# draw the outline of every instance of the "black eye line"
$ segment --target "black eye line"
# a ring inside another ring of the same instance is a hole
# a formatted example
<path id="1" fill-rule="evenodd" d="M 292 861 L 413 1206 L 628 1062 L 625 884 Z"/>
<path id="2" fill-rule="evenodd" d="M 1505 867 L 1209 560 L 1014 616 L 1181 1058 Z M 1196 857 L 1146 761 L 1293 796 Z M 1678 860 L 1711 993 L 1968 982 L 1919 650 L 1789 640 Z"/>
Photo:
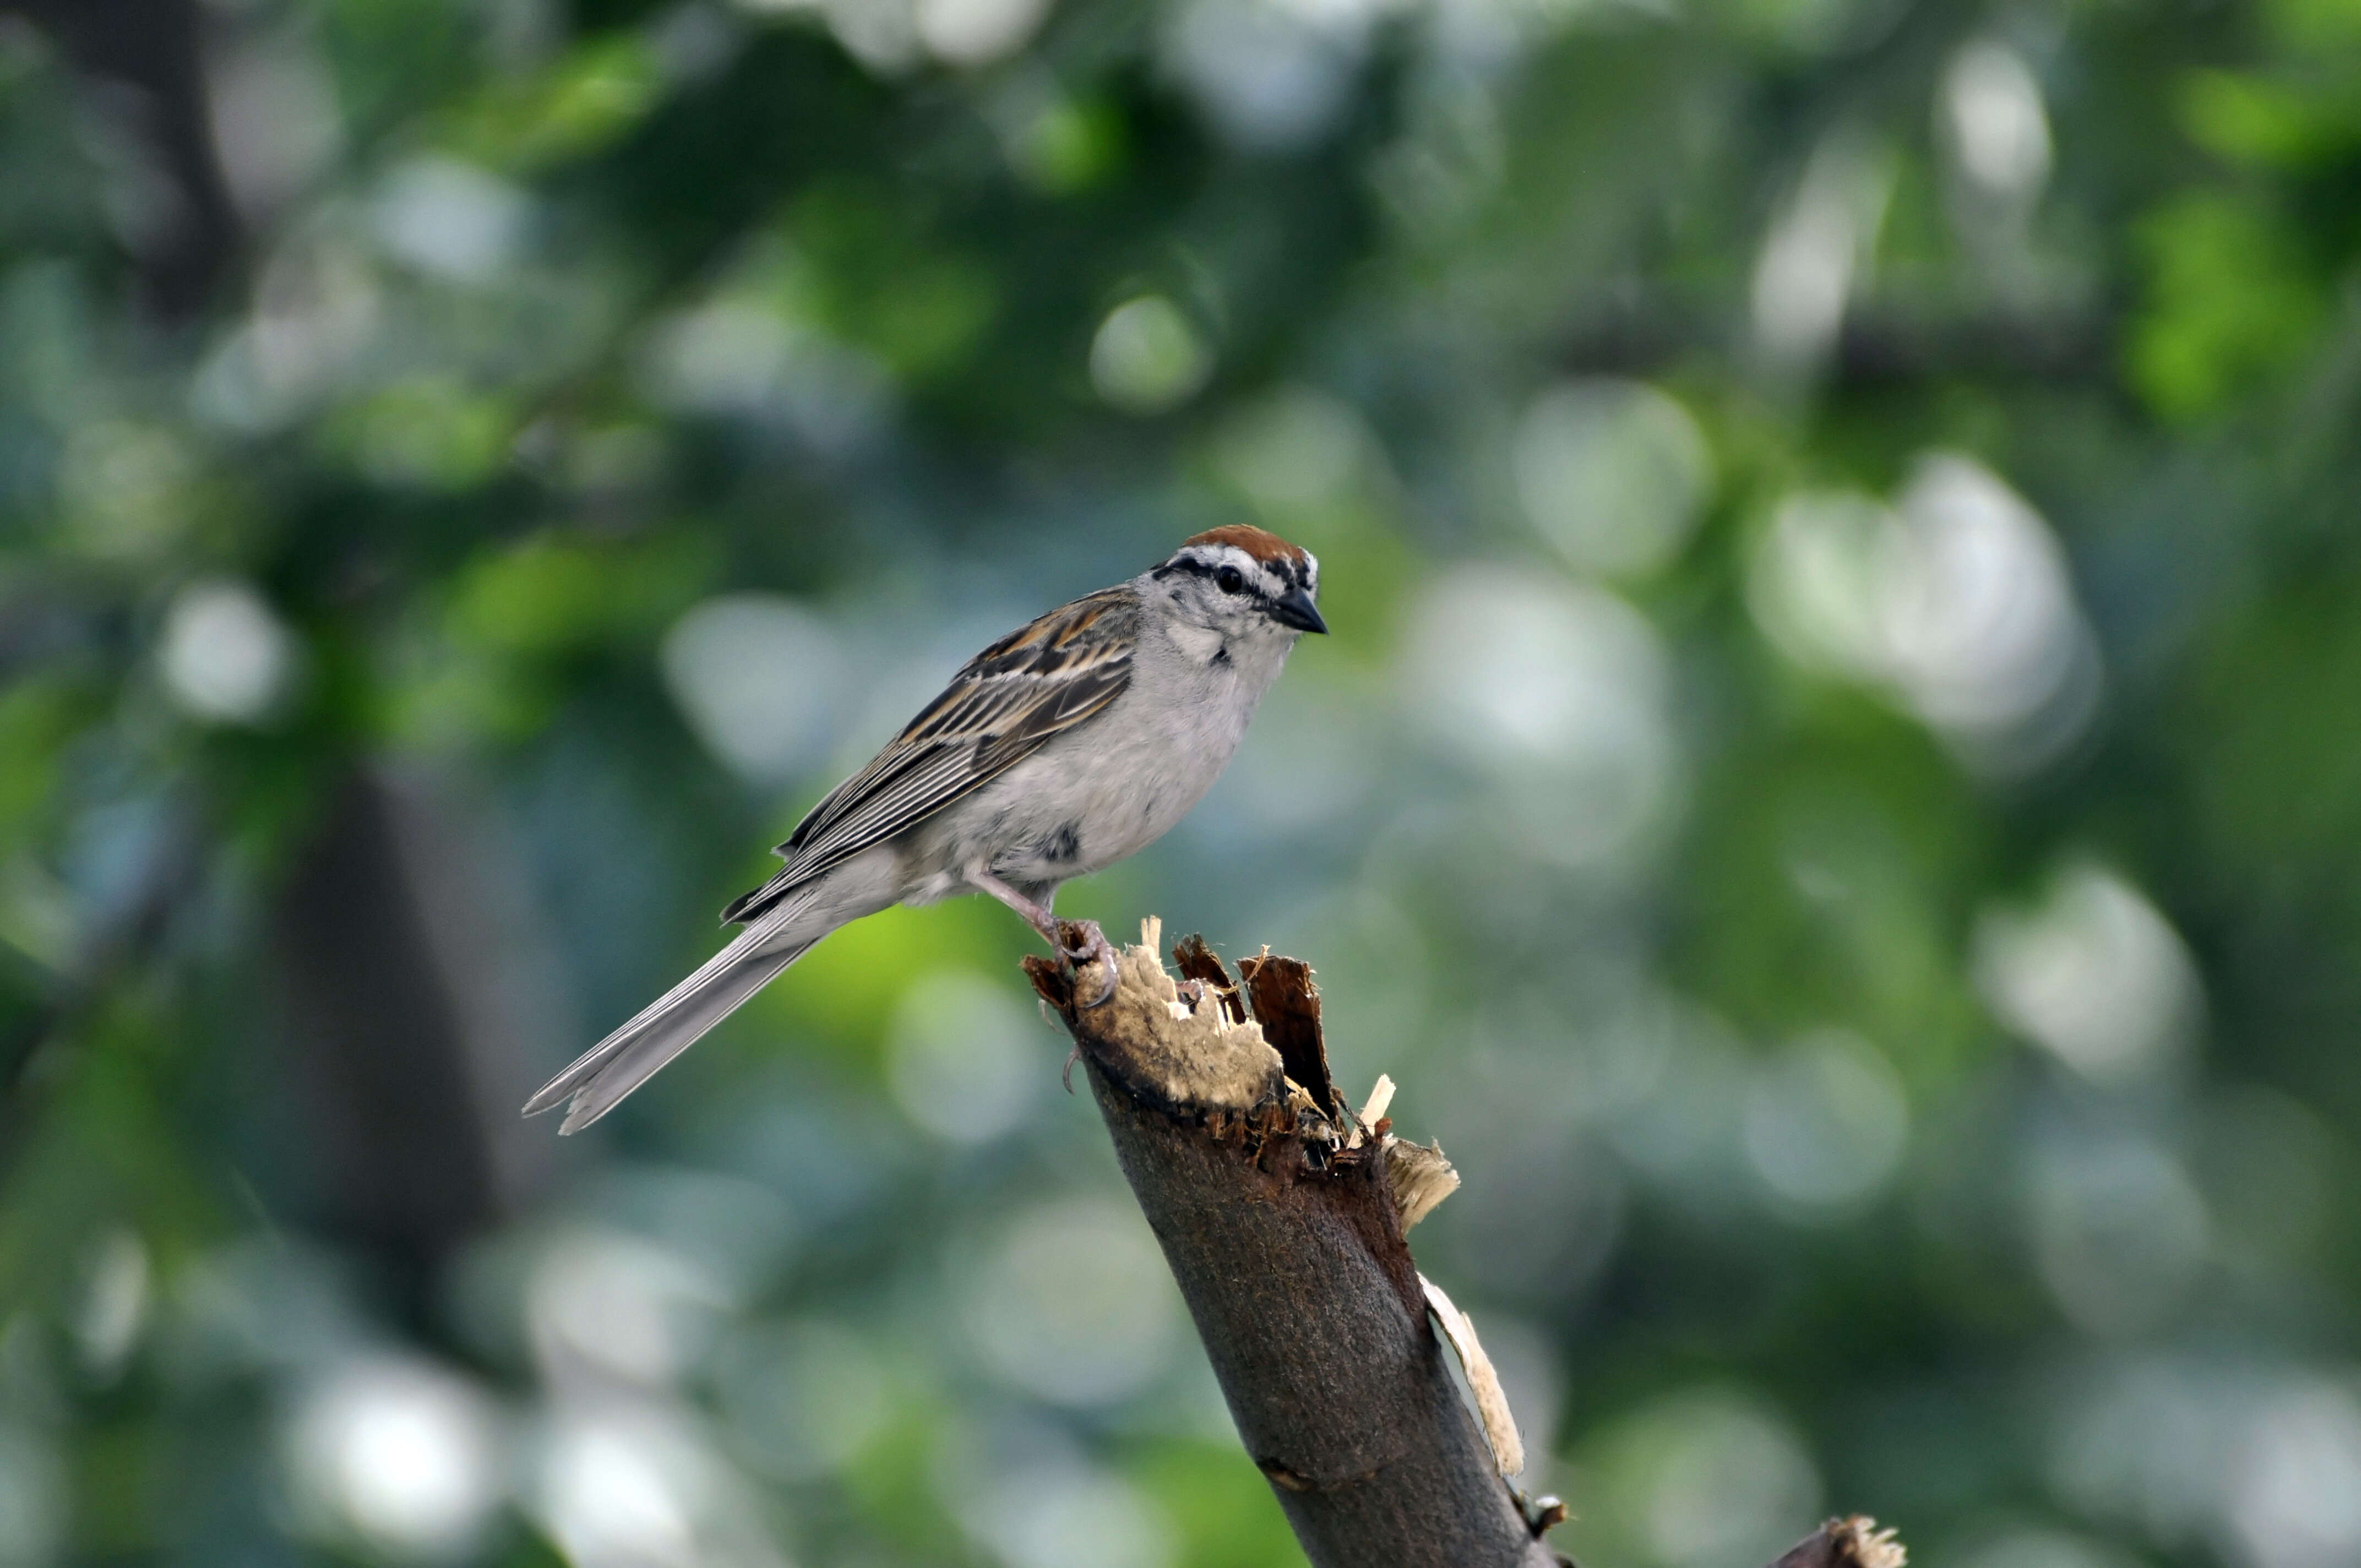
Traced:
<path id="1" fill-rule="evenodd" d="M 1265 573 L 1279 579 L 1279 595 L 1296 589 L 1309 591 L 1309 572 L 1301 563 L 1276 562 L 1263 564 L 1257 570 L 1246 570 L 1228 561 L 1217 565 L 1193 554 L 1177 555 L 1154 568 L 1150 575 L 1159 581 L 1178 572 L 1201 578 L 1216 579 L 1222 571 L 1236 572 L 1240 579 L 1239 590 L 1224 590 L 1268 603 L 1275 596 Z"/>
<path id="2" fill-rule="evenodd" d="M 1238 567 L 1234 563 L 1224 561 L 1217 565 L 1198 557 L 1183 555 L 1171 558 L 1152 570 L 1150 576 L 1160 580 L 1178 572 L 1200 577 L 1217 577 L 1220 573 L 1230 572 L 1237 575 L 1243 586 L 1251 586 L 1257 593 L 1265 593 L 1261 573 Z"/>

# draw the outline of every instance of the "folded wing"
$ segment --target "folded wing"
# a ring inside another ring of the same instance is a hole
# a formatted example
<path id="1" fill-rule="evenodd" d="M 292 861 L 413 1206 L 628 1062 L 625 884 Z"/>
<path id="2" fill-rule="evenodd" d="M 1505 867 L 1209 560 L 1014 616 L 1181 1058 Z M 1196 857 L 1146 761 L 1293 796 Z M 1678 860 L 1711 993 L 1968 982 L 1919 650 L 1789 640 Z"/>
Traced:
<path id="1" fill-rule="evenodd" d="M 1050 612 L 983 650 L 959 671 L 949 686 L 864 768 L 821 800 L 776 851 L 787 862 L 768 883 L 736 900 L 722 914 L 726 921 L 749 921 L 792 890 L 873 845 L 895 837 L 1023 761 L 1057 734 L 1099 713 L 1128 686 L 1141 607 L 1132 588 L 1120 587 L 1092 594 Z"/>

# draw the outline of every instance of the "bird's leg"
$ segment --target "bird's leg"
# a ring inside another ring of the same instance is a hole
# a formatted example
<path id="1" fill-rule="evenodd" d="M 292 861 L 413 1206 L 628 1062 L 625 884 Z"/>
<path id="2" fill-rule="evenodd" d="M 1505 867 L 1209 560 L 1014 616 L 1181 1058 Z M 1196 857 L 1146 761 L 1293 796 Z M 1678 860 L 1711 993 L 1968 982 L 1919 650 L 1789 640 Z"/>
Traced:
<path id="1" fill-rule="evenodd" d="M 1119 970 L 1115 950 L 1095 921 L 1060 921 L 1048 903 L 1036 903 L 979 864 L 964 868 L 962 877 L 972 885 L 999 900 L 1019 915 L 1078 972 L 1086 964 L 1104 961 L 1107 979 L 1102 993 L 1082 1004 L 1091 1008 L 1104 1004 L 1115 994 Z M 1062 927 L 1073 927 L 1079 938 L 1070 944 L 1061 935 Z"/>
<path id="2" fill-rule="evenodd" d="M 966 868 L 961 874 L 970 884 L 995 898 L 1013 910 L 1055 948 L 1060 947 L 1057 918 L 1049 905 L 1033 901 L 978 864 Z"/>

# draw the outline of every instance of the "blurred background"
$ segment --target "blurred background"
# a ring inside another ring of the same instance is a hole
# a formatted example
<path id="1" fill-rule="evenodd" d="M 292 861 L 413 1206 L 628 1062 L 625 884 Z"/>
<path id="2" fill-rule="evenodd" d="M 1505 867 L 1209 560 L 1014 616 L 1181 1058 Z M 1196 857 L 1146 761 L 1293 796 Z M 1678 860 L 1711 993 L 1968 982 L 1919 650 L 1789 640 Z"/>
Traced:
<path id="1" fill-rule="evenodd" d="M 1899 1523 L 1921 1568 L 2331 1568 L 2361 1562 L 2361 3 L 2302 0 L 16 0 L 0 36 L 0 1563 L 433 1563 L 595 1568 L 1274 1568 L 1301 1560 L 1227 1417 L 1089 1102 L 1056 1091 L 1064 1046 L 1016 973 L 1030 935 L 988 902 L 893 913 L 843 932 L 588 1136 L 514 1114 L 533 1085 L 704 957 L 771 844 L 988 639 L 1222 522 L 1259 522 L 1319 553 L 1333 636 L 1303 646 L 1229 775 L 1180 831 L 1065 901 L 1125 935 L 1141 916 L 1318 966 L 1346 1093 L 1391 1073 L 1403 1132 L 1441 1138 L 1467 1183 L 1414 1237 L 1422 1266 L 1475 1313 L 1589 1568 L 1755 1568 L 1833 1508 Z"/>

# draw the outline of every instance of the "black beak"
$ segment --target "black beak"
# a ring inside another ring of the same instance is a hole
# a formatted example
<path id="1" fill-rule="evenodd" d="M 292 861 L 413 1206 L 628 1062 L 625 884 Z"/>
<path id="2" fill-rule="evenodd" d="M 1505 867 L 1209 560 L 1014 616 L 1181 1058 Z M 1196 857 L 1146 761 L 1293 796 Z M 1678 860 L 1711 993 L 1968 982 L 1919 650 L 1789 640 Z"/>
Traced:
<path id="1" fill-rule="evenodd" d="M 1272 603 L 1269 610 L 1272 617 L 1285 626 L 1305 632 L 1324 634 L 1329 630 L 1310 596 L 1301 589 L 1297 589 Z"/>

